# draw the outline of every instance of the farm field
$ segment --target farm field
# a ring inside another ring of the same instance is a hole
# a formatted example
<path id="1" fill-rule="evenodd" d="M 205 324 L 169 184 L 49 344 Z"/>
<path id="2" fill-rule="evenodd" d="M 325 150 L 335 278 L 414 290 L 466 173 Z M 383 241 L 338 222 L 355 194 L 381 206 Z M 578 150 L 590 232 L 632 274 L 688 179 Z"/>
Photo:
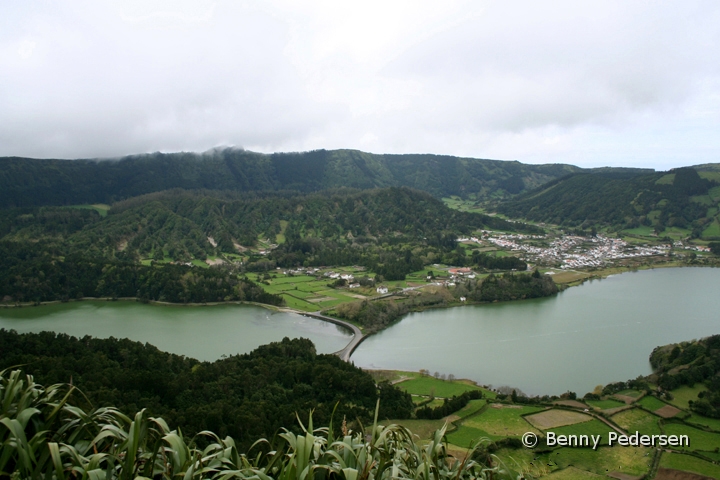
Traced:
<path id="1" fill-rule="evenodd" d="M 523 415 L 539 412 L 544 408 L 536 407 L 509 405 L 493 404 L 481 414 L 467 418 L 463 423 L 462 427 L 468 427 L 483 431 L 496 438 L 511 436 L 520 436 L 527 431 L 541 432 L 524 419 Z"/>
<path id="2" fill-rule="evenodd" d="M 423 442 L 429 440 L 435 431 L 443 427 L 445 423 L 444 419 L 432 420 L 408 419 L 401 420 L 389 420 L 385 422 L 378 422 L 384 425 L 397 424 L 409 429 L 413 434 L 415 438 L 415 441 Z"/>
<path id="3" fill-rule="evenodd" d="M 708 389 L 704 385 L 698 384 L 695 387 L 683 386 L 672 391 L 673 399 L 670 403 L 682 409 L 689 409 L 689 401 L 694 401 L 698 399 L 697 394 Z"/>
<path id="4" fill-rule="evenodd" d="M 458 411 L 452 414 L 461 418 L 465 418 L 471 416 L 479 411 L 487 404 L 487 400 L 483 399 L 479 399 L 475 400 L 472 400 L 464 407 Z"/>
<path id="5" fill-rule="evenodd" d="M 413 395 L 432 396 L 443 398 L 449 398 L 460 395 L 466 391 L 477 390 L 483 390 L 486 396 L 489 392 L 473 384 L 460 381 L 441 380 L 430 376 L 421 376 L 398 383 L 397 386 L 403 390 Z"/>
<path id="6" fill-rule="evenodd" d="M 693 456 L 673 453 L 664 452 L 660 460 L 660 467 L 665 468 L 688 471 L 708 476 L 712 478 L 720 478 L 720 466 L 716 465 Z"/>
<path id="7" fill-rule="evenodd" d="M 647 473 L 652 454 L 652 449 L 643 447 L 600 447 L 594 451 L 590 448 L 575 448 L 563 447 L 541 456 L 541 461 L 545 464 L 549 464 L 559 468 L 567 468 L 571 466 L 584 471 L 603 476 L 610 472 L 619 472 L 639 476 Z"/>
<path id="8" fill-rule="evenodd" d="M 720 419 L 716 419 L 704 417 L 697 414 L 692 414 L 686 421 L 689 423 L 707 427 L 720 433 Z"/>
<path id="9" fill-rule="evenodd" d="M 664 433 L 670 435 L 687 435 L 689 439 L 689 447 L 684 447 L 683 450 L 689 450 L 712 451 L 720 446 L 720 434 L 716 433 L 708 432 L 682 424 L 669 423 L 664 426 Z"/>
<path id="10" fill-rule="evenodd" d="M 560 427 L 589 421 L 592 417 L 582 413 L 568 410 L 556 409 L 552 409 L 526 416 L 524 419 L 535 427 L 541 430 L 555 429 Z"/>
<path id="11" fill-rule="evenodd" d="M 285 300 L 288 307 L 303 311 L 316 311 L 332 307 L 341 303 L 355 301 L 376 295 L 375 289 L 368 287 L 349 290 L 345 289 L 339 290 L 327 287 L 333 280 L 326 277 L 319 280 L 313 276 L 303 275 L 291 276 L 279 275 L 275 278 L 256 275 L 247 275 L 251 280 L 256 281 L 269 293 L 281 295 Z M 367 272 L 347 271 L 351 269 L 334 269 L 339 273 L 365 274 Z"/>
<path id="12" fill-rule="evenodd" d="M 610 417 L 616 424 L 631 434 L 638 431 L 644 434 L 662 434 L 659 424 L 659 418 L 639 408 L 634 408 L 616 414 Z"/>
<path id="13" fill-rule="evenodd" d="M 89 209 L 97 211 L 101 217 L 106 217 L 111 206 L 106 204 L 94 204 L 90 205 L 86 204 L 84 205 L 78 205 L 70 206 L 70 208 Z"/>
<path id="14" fill-rule="evenodd" d="M 549 429 L 558 435 L 589 435 L 601 436 L 602 439 L 600 443 L 602 445 L 606 444 L 607 440 L 608 432 L 611 428 L 600 420 L 594 419 L 580 423 Z"/>
<path id="15" fill-rule="evenodd" d="M 642 406 L 649 411 L 653 412 L 667 406 L 668 404 L 655 397 L 650 395 L 646 395 L 636 403 Z"/>
<path id="16" fill-rule="evenodd" d="M 616 400 L 610 399 L 604 400 L 585 400 L 585 403 L 597 409 L 604 410 L 621 407 L 625 405 L 625 402 L 620 402 Z"/>
<path id="17" fill-rule="evenodd" d="M 616 395 L 620 395 L 629 397 L 636 398 L 640 397 L 642 394 L 642 392 L 635 390 L 622 390 L 624 391 L 617 392 Z"/>
<path id="18" fill-rule="evenodd" d="M 542 477 L 547 480 L 591 480 L 603 478 L 608 478 L 605 476 L 592 473 L 571 466 L 560 470 L 558 470 L 546 476 Z"/>

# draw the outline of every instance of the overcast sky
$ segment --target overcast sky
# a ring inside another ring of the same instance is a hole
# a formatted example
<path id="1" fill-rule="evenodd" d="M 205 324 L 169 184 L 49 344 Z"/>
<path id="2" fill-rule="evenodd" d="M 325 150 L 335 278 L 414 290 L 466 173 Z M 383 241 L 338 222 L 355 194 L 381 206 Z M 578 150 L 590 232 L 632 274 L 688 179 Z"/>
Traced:
<path id="1" fill-rule="evenodd" d="M 530 163 L 568 163 L 584 166 L 644 166 L 658 169 L 720 161 L 720 2 L 716 1 L 427 1 L 237 1 L 83 0 L 43 1 L 1 1 L 0 6 L 0 154 L 49 158 L 112 157 L 143 152 L 204 151 L 217 146 L 233 146 L 264 152 L 349 148 L 379 153 L 431 153 L 514 160 Z"/>

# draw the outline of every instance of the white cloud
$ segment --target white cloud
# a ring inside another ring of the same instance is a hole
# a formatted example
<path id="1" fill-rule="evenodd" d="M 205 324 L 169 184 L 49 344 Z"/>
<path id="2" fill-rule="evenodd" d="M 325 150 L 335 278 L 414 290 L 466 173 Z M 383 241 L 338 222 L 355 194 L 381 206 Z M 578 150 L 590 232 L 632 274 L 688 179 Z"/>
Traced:
<path id="1" fill-rule="evenodd" d="M 148 151 L 202 150 L 219 145 L 236 145 L 264 151 L 300 150 L 319 148 L 358 148 L 378 152 L 425 152 L 538 162 L 563 162 L 590 165 L 646 165 L 659 167 L 718 161 L 720 116 L 720 30 L 720 4 L 710 1 L 675 3 L 606 2 L 432 2 L 426 1 L 304 2 L 168 1 L 97 1 L 47 2 L 42 9 L 28 3 L 0 5 L 0 154 L 45 157 L 113 156 Z"/>

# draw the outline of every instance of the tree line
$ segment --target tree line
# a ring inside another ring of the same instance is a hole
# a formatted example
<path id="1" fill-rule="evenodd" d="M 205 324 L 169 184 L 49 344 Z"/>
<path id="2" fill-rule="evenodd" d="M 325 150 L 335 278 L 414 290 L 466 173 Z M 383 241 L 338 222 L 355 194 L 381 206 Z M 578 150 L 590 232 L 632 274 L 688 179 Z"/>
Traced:
<path id="1" fill-rule="evenodd" d="M 685 167 L 665 172 L 619 177 L 605 172 L 595 173 L 579 172 L 550 182 L 535 190 L 527 192 L 513 199 L 498 205 L 498 211 L 515 218 L 526 218 L 532 220 L 585 229 L 598 225 L 612 226 L 619 229 L 651 226 L 659 233 L 670 226 L 691 229 L 693 237 L 700 237 L 703 231 L 715 219 L 708 209 L 716 204 L 707 194 L 709 189 L 718 184 L 714 181 L 702 178 L 695 168 Z"/>
<path id="2" fill-rule="evenodd" d="M 250 353 L 207 362 L 163 352 L 151 345 L 124 339 L 79 338 L 47 332 L 36 334 L 20 334 L 2 329 L 0 333 L 0 369 L 20 365 L 39 382 L 45 384 L 65 383 L 75 385 L 83 394 L 75 397 L 80 401 L 87 397 L 91 408 L 113 406 L 124 411 L 137 411 L 145 407 L 150 415 L 162 415 L 174 428 L 179 426 L 190 436 L 208 429 L 223 437 L 230 435 L 238 442 L 238 448 L 246 449 L 258 438 L 272 438 L 281 427 L 297 429 L 296 413 L 303 414 L 312 410 L 315 420 L 328 424 L 335 408 L 336 428 L 344 416 L 353 425 L 371 423 L 377 400 L 381 400 L 380 418 L 409 418 L 414 408 L 410 395 L 389 384 L 377 386 L 370 375 L 333 355 L 317 354 L 311 341 L 306 339 L 287 339 L 262 346 Z"/>
<path id="3" fill-rule="evenodd" d="M 176 188 L 243 192 L 292 190 L 305 193 L 344 187 L 364 189 L 393 186 L 403 186 L 426 191 L 439 198 L 454 195 L 466 196 L 471 194 L 496 198 L 518 193 L 569 173 L 583 170 L 572 165 L 528 165 L 512 162 L 433 155 L 380 155 L 351 150 L 317 150 L 308 152 L 263 154 L 228 147 L 203 153 L 157 153 L 127 156 L 117 160 L 82 159 L 70 161 L 49 159 L 45 160 L 13 157 L 0 158 L 0 208 L 51 205 L 110 203 L 150 193 Z"/>
<path id="4" fill-rule="evenodd" d="M 10 303 L 65 301 L 87 297 L 127 298 L 134 297 L 142 301 L 159 301 L 177 303 L 201 303 L 231 301 L 250 301 L 280 306 L 284 301 L 281 296 L 268 293 L 259 286 L 231 269 L 219 268 L 192 268 L 187 266 L 169 264 L 149 266 L 109 259 L 86 257 L 78 253 L 66 255 L 60 249 L 40 243 L 24 243 L 0 241 L 0 301 Z"/>

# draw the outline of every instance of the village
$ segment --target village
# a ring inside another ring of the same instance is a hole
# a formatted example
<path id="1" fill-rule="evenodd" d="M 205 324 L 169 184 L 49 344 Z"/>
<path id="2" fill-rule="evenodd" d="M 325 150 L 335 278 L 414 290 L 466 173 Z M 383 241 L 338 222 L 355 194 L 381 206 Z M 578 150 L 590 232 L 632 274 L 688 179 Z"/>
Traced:
<path id="1" fill-rule="evenodd" d="M 506 234 L 483 230 L 479 236 L 458 239 L 459 242 L 474 244 L 484 247 L 493 246 L 517 256 L 527 262 L 538 265 L 565 269 L 594 268 L 607 266 L 619 260 L 641 257 L 668 256 L 671 250 L 669 244 L 651 245 L 633 245 L 622 239 L 605 236 L 600 234 L 590 237 L 584 237 L 572 235 L 561 235 L 555 238 L 548 236 L 516 234 Z M 678 249 L 702 252 L 709 251 L 708 247 L 686 244 L 681 241 L 677 241 L 672 244 L 672 249 Z"/>

